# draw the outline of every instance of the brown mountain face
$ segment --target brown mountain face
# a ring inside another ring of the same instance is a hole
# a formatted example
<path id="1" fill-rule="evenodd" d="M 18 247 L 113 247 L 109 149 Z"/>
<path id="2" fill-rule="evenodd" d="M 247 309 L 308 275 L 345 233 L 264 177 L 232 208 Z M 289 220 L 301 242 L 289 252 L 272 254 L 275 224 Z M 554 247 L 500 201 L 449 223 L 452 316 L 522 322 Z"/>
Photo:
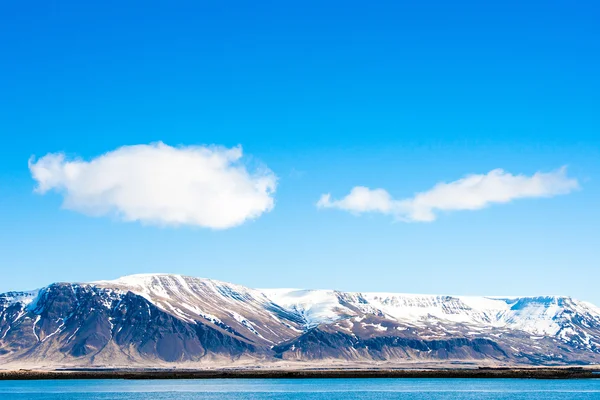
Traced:
<path id="1" fill-rule="evenodd" d="M 0 366 L 61 367 L 166 367 L 178 365 L 210 367 L 240 363 L 255 365 L 283 362 L 340 363 L 394 363 L 430 361 L 466 362 L 488 364 L 562 365 L 596 363 L 600 361 L 600 314 L 595 306 L 567 298 L 547 297 L 499 299 L 291 290 L 257 290 L 218 281 L 170 275 L 142 275 L 112 281 L 81 284 L 57 283 L 34 292 L 11 292 L 0 295 Z"/>

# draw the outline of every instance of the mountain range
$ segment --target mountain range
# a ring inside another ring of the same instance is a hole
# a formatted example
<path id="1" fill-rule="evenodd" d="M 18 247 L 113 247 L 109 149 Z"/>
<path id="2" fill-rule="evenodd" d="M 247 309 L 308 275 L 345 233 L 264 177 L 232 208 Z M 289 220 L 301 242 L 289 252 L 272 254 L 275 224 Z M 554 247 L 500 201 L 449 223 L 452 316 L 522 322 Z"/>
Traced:
<path id="1" fill-rule="evenodd" d="M 87 283 L 55 283 L 38 290 L 0 294 L 0 368 L 169 368 L 176 367 L 207 368 L 227 366 L 255 367 L 309 365 L 365 366 L 370 367 L 429 363 L 506 366 L 517 365 L 577 365 L 600 363 L 600 309 L 589 303 L 559 296 L 517 297 L 486 297 L 347 292 L 331 290 L 275 289 L 254 289 L 215 280 L 168 274 L 143 274 L 124 277 L 116 280 Z"/>

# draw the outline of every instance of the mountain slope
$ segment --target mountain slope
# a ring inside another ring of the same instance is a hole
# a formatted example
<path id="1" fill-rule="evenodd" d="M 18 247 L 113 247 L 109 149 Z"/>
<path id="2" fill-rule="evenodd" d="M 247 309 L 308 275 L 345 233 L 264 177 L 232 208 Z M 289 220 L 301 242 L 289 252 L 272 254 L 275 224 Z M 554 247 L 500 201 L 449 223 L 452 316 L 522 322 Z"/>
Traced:
<path id="1" fill-rule="evenodd" d="M 496 364 L 561 365 L 595 363 L 600 362 L 600 310 L 593 305 L 566 297 L 535 297 L 499 298 L 397 294 L 393 293 L 350 293 L 331 290 L 255 289 L 213 280 L 165 274 L 147 274 L 91 283 L 57 283 L 32 292 L 11 292 L 0 295 L 0 363 L 7 365 L 32 365 L 40 367 L 75 366 L 165 366 L 182 364 L 210 366 L 244 362 L 253 365 L 282 361 L 366 363 L 394 363 L 432 361 Z"/>
<path id="2" fill-rule="evenodd" d="M 61 364 L 88 365 L 96 362 L 107 364 L 116 362 L 121 364 L 136 363 L 149 364 L 156 359 L 169 362 L 195 360 L 212 355 L 224 355 L 231 358 L 247 353 L 259 353 L 252 342 L 202 323 L 189 323 L 161 310 L 146 299 L 131 292 L 85 284 L 60 283 L 51 285 L 39 291 L 32 301 L 14 301 L 3 312 L 0 325 L 1 350 L 8 360 L 29 360 L 43 365 Z"/>
<path id="3" fill-rule="evenodd" d="M 296 336 L 302 331 L 302 321 L 296 314 L 285 309 L 274 303 L 260 291 L 220 281 L 165 274 L 146 274 L 125 277 L 112 281 L 94 282 L 97 287 L 116 288 L 122 291 L 130 291 L 145 298 L 164 312 L 171 314 L 184 321 L 191 323 L 201 322 L 243 337 L 249 341 L 264 345 L 271 345 Z"/>

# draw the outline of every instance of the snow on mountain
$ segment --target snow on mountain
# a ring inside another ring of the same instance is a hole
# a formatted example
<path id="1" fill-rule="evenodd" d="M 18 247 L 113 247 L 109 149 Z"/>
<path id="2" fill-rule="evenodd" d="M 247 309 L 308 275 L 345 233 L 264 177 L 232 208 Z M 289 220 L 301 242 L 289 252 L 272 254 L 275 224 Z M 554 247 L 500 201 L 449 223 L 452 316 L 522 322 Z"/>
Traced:
<path id="1" fill-rule="evenodd" d="M 600 362 L 600 310 L 592 304 L 561 296 L 504 297 L 451 296 L 296 289 L 255 289 L 216 280 L 169 274 L 143 274 L 127 276 L 115 280 L 87 283 L 58 283 L 36 291 L 0 293 L 0 359 L 67 360 L 66 364 L 118 359 L 145 363 L 155 358 L 168 362 L 200 360 L 204 357 L 236 357 L 249 356 L 270 359 L 308 360 L 336 359 L 357 360 L 425 360 L 429 359 L 486 360 L 531 364 Z"/>
<path id="2" fill-rule="evenodd" d="M 19 303 L 25 306 L 29 305 L 30 303 L 34 301 L 38 294 L 39 290 L 32 290 L 34 291 L 16 292 L 9 292 L 0 294 L 0 309 L 9 307 L 10 306 Z"/>
<path id="3" fill-rule="evenodd" d="M 253 334 L 273 343 L 294 335 L 299 330 L 330 323 L 353 316 L 365 314 L 380 315 L 399 322 L 420 326 L 436 321 L 448 324 L 465 324 L 475 328 L 487 330 L 497 328 L 519 330 L 535 335 L 558 335 L 563 331 L 563 339 L 579 333 L 582 338 L 581 327 L 573 327 L 572 315 L 582 316 L 592 324 L 600 324 L 600 310 L 593 305 L 566 297 L 552 296 L 526 297 L 493 297 L 428 295 L 389 293 L 356 293 L 331 290 L 285 289 L 255 289 L 216 280 L 169 274 L 141 274 L 122 277 L 113 281 L 100 281 L 93 284 L 129 290 L 144 297 L 161 309 L 185 321 L 194 321 L 200 318 L 218 324 L 227 325 Z M 262 326 L 264 321 L 279 321 L 281 317 L 286 321 L 284 329 Z"/>
<path id="4" fill-rule="evenodd" d="M 145 298 L 162 310 L 188 322 L 203 320 L 229 331 L 233 330 L 250 337 L 272 343 L 278 342 L 294 336 L 302 327 L 296 314 L 287 311 L 273 302 L 260 291 L 221 281 L 170 274 L 141 274 L 122 277 L 113 281 L 101 281 L 92 283 L 104 287 L 113 287 L 133 292 Z"/>
<path id="5" fill-rule="evenodd" d="M 383 314 L 388 318 L 401 322 L 418 325 L 425 322 L 440 321 L 453 324 L 466 324 L 487 329 L 502 328 L 521 330 L 536 335 L 555 335 L 569 325 L 572 315 L 586 316 L 590 320 L 600 323 L 600 310 L 591 304 L 566 297 L 555 296 L 506 298 L 492 297 L 424 295 L 389 293 L 347 293 L 328 290 L 267 289 L 262 292 L 273 301 L 288 310 L 300 313 L 305 319 L 308 326 L 314 326 L 339 320 L 352 315 L 357 315 L 357 310 L 371 314 Z"/>
<path id="6" fill-rule="evenodd" d="M 328 323 L 338 320 L 344 312 L 344 307 L 340 305 L 338 294 L 332 290 L 309 290 L 287 289 L 262 289 L 261 292 L 269 299 L 283 308 L 300 315 L 304 319 L 306 327 L 312 327 L 324 323 Z"/>

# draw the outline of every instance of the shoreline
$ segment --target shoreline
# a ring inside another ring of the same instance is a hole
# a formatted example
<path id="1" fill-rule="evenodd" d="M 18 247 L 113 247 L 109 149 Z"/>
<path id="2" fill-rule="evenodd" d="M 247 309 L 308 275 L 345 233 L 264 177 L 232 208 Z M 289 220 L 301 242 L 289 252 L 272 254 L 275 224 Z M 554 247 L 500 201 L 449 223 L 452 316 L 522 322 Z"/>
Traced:
<path id="1" fill-rule="evenodd" d="M 316 369 L 294 370 L 246 370 L 238 369 L 226 370 L 222 369 L 218 370 L 152 370 L 142 369 L 138 370 L 108 369 L 97 370 L 83 369 L 41 370 L 0 370 L 0 380 L 44 380 L 67 379 L 287 379 L 366 378 L 466 378 L 487 379 L 491 378 L 518 379 L 596 379 L 600 378 L 600 370 L 577 367 L 555 368 L 539 368 L 489 368 L 467 369 Z"/>

